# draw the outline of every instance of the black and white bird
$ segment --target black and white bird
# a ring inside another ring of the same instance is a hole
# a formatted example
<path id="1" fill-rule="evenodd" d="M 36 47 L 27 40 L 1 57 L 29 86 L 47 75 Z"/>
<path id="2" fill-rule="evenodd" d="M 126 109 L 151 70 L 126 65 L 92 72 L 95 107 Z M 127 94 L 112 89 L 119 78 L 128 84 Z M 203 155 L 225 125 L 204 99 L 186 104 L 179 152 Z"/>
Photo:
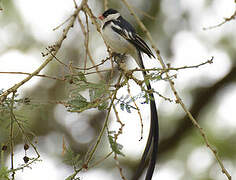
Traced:
<path id="1" fill-rule="evenodd" d="M 128 22 L 121 16 L 119 12 L 113 9 L 108 9 L 98 18 L 102 21 L 101 32 L 106 42 L 111 49 L 111 51 L 115 53 L 122 54 L 131 55 L 134 59 L 140 68 L 145 69 L 142 58 L 142 53 L 147 54 L 150 58 L 153 57 L 155 58 L 151 50 L 145 42 L 136 32 L 132 25 Z M 158 119 L 157 110 L 153 93 L 150 93 L 150 103 L 151 119 L 149 135 L 145 149 L 143 153 L 141 161 L 137 170 L 132 179 L 133 180 L 137 180 L 141 176 L 149 155 L 150 155 L 148 168 L 146 175 L 145 180 L 151 180 L 155 167 L 158 149 L 159 133 Z M 149 81 L 146 84 L 148 90 L 152 89 Z M 145 78 L 146 73 L 145 71 L 142 71 Z"/>

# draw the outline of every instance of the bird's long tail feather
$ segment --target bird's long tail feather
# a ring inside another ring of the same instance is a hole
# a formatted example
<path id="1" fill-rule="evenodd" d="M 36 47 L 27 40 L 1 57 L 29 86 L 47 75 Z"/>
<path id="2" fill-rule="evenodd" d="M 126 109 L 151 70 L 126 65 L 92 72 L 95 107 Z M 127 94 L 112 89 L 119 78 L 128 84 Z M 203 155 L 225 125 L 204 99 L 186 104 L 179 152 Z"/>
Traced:
<path id="1" fill-rule="evenodd" d="M 151 180 L 152 178 L 155 167 L 157 156 L 158 150 L 159 136 L 159 132 L 158 117 L 157 110 L 153 93 L 151 92 L 150 94 L 149 92 L 150 102 L 151 120 L 149 134 L 145 149 L 142 156 L 139 166 L 136 171 L 136 172 L 133 177 L 132 180 L 138 180 L 138 179 L 141 175 L 143 171 L 147 157 L 150 151 L 150 157 L 150 158 L 146 175 L 145 180 Z M 139 58 L 142 68 L 144 69 L 143 61 L 142 60 L 141 54 L 139 51 Z M 149 81 L 146 84 L 148 90 L 152 91 L 152 88 Z M 143 70 L 143 74 L 144 78 L 146 76 L 146 72 L 144 71 Z M 150 150 L 151 148 L 151 153 Z"/>

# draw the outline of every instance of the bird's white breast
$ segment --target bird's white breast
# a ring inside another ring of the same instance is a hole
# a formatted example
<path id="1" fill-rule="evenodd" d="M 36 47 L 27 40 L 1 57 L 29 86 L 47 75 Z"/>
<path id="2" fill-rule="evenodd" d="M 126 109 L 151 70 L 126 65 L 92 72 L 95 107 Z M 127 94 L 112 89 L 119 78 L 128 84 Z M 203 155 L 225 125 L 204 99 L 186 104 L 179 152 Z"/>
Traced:
<path id="1" fill-rule="evenodd" d="M 109 46 L 113 52 L 120 53 L 125 53 L 129 54 L 133 51 L 135 50 L 134 46 L 125 39 L 120 35 L 114 31 L 113 30 L 111 27 L 112 23 L 111 23 L 107 25 L 102 31 L 103 36 L 106 42 Z"/>

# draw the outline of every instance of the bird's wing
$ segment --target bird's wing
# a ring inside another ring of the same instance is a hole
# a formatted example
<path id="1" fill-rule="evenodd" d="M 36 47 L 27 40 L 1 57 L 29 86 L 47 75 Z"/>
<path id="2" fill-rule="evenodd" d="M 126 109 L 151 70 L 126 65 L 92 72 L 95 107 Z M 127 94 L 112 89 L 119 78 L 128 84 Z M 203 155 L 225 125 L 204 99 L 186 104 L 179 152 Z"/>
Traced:
<path id="1" fill-rule="evenodd" d="M 120 35 L 132 44 L 140 51 L 146 53 L 149 57 L 153 56 L 155 58 L 151 50 L 145 42 L 140 36 L 138 36 L 134 29 L 128 22 L 123 19 L 123 21 L 112 21 L 112 25 L 111 27 L 114 31 Z M 124 28 L 121 28 L 122 27 Z"/>

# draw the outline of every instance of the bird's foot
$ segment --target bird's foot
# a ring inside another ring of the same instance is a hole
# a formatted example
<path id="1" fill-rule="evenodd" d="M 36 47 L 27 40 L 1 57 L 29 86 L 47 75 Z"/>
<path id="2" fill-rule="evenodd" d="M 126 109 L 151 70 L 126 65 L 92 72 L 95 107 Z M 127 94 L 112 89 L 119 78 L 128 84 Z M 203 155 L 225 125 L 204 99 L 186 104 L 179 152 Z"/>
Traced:
<path id="1" fill-rule="evenodd" d="M 127 57 L 126 54 L 122 54 L 113 52 L 112 55 L 115 63 L 116 62 L 119 66 L 119 64 L 124 63 Z"/>

